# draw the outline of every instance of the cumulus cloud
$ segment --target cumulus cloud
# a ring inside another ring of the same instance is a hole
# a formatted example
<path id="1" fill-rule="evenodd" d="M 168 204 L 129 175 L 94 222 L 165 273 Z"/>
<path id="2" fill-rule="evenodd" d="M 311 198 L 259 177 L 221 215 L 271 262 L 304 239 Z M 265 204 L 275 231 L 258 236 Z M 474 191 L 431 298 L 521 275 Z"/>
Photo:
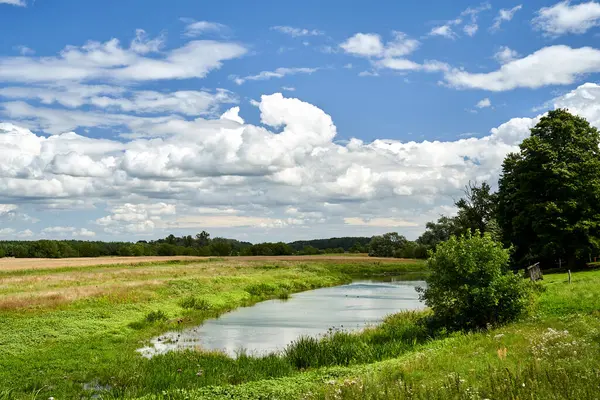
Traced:
<path id="1" fill-rule="evenodd" d="M 90 81 L 99 79 L 117 81 L 140 81 L 195 78 L 203 78 L 212 70 L 220 68 L 224 61 L 240 57 L 246 53 L 246 48 L 238 43 L 207 40 L 197 40 L 191 41 L 178 48 L 155 54 L 150 54 L 162 46 L 162 39 L 148 39 L 143 31 L 138 30 L 135 38 L 128 48 L 124 48 L 116 38 L 105 42 L 90 41 L 82 46 L 66 46 L 58 56 L 40 57 L 27 56 L 13 57 L 0 57 L 0 80 L 11 82 L 42 83 L 54 83 L 58 81 Z"/>
<path id="2" fill-rule="evenodd" d="M 248 80 L 254 81 L 263 80 L 267 80 L 275 78 L 282 78 L 289 75 L 304 74 L 311 74 L 319 70 L 319 68 L 298 67 L 294 68 L 288 68 L 282 67 L 272 71 L 263 71 L 255 75 L 251 75 L 243 77 L 233 76 L 231 78 L 236 84 L 240 85 L 244 84 Z"/>
<path id="3" fill-rule="evenodd" d="M 522 10 L 522 5 L 518 5 L 510 9 L 500 9 L 497 16 L 494 20 L 493 24 L 490 28 L 491 31 L 495 31 L 499 30 L 504 22 L 508 22 L 512 20 L 517 11 Z"/>
<path id="4" fill-rule="evenodd" d="M 534 28 L 541 31 L 548 36 L 555 37 L 567 34 L 583 34 L 600 23 L 600 3 L 592 1 L 572 5 L 569 0 L 566 0 L 549 7 L 544 7 L 537 11 L 537 15 L 532 21 Z"/>
<path id="5" fill-rule="evenodd" d="M 324 35 L 324 32 L 314 29 L 298 28 L 287 26 L 272 26 L 271 29 L 290 36 L 295 37 L 318 36 Z"/>
<path id="6" fill-rule="evenodd" d="M 529 88 L 537 88 L 550 85 L 566 85 L 574 83 L 583 75 L 600 71 L 600 50 L 591 47 L 573 48 L 562 45 L 556 45 L 543 48 L 523 58 L 510 61 L 501 66 L 499 70 L 486 73 L 472 73 L 459 69 L 452 69 L 446 72 L 445 78 L 447 85 L 458 88 L 481 89 L 493 91 L 504 91 L 522 87 Z"/>
<path id="7" fill-rule="evenodd" d="M 247 124 L 240 116 L 236 106 L 218 119 L 208 119 L 156 121 L 146 127 L 151 138 L 100 139 L 69 133 L 45 137 L 12 124 L 0 124 L 0 202 L 9 213 L 21 205 L 45 206 L 66 214 L 68 206 L 90 202 L 102 214 L 93 221 L 98 228 L 93 230 L 112 237 L 132 238 L 138 235 L 159 235 L 179 229 L 195 230 L 213 227 L 218 232 L 264 232 L 277 228 L 292 238 L 301 235 L 330 235 L 348 234 L 348 227 L 355 234 L 373 234 L 395 229 L 414 237 L 422 231 L 424 223 L 448 212 L 451 202 L 469 180 L 497 182 L 504 156 L 515 150 L 540 118 L 514 118 L 491 130 L 488 135 L 451 141 L 406 142 L 384 139 L 365 142 L 358 139 L 336 142 L 337 129 L 329 115 L 314 105 L 278 94 L 261 97 L 258 108 L 262 125 Z M 593 125 L 600 126 L 600 85 L 588 83 L 553 101 L 554 106 L 566 108 L 589 119 Z M 74 224 L 64 235 L 90 236 Z"/>
<path id="8" fill-rule="evenodd" d="M 404 57 L 414 52 L 419 47 L 420 43 L 418 40 L 410 38 L 405 34 L 397 31 L 393 33 L 394 38 L 384 44 L 380 36 L 372 33 L 358 33 L 348 39 L 339 46 L 348 54 L 369 59 L 374 68 L 378 69 L 383 68 L 404 71 L 412 71 L 419 70 L 428 72 L 443 71 L 449 68 L 447 64 L 433 60 L 427 60 L 421 64 L 410 60 Z M 376 71 L 361 71 L 358 76 L 378 76 L 378 72 Z"/>

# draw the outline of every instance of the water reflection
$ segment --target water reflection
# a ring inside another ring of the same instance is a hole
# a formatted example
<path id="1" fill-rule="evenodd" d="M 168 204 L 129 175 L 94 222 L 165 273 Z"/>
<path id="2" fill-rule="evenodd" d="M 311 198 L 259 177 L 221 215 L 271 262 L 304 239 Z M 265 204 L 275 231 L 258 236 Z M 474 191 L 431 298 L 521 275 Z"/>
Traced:
<path id="1" fill-rule="evenodd" d="M 361 329 L 370 324 L 378 323 L 387 315 L 404 310 L 411 310 L 424 308 L 415 289 L 419 286 L 426 286 L 424 281 L 395 281 L 391 278 L 389 282 L 367 280 L 355 282 L 351 284 L 314 290 L 295 294 L 287 301 L 275 300 L 264 301 L 253 306 L 238 309 L 224 315 L 217 319 L 207 320 L 200 326 L 177 332 L 170 332 L 152 340 L 151 345 L 139 350 L 146 357 L 174 350 L 199 347 L 208 350 L 220 350 L 232 356 L 244 348 L 249 354 L 261 355 L 280 350 L 299 337 L 305 335 L 317 336 L 326 333 L 329 328 L 337 328 L 347 330 Z"/>

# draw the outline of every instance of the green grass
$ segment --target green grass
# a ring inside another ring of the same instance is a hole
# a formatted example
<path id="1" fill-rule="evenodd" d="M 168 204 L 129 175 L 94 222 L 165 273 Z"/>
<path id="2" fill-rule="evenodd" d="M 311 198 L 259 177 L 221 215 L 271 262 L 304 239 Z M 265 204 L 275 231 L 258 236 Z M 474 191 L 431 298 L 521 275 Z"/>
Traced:
<path id="1" fill-rule="evenodd" d="M 309 367 L 304 373 L 274 374 L 275 379 L 264 379 L 236 385 L 221 385 L 182 390 L 168 390 L 164 393 L 146 395 L 143 399 L 210 399 L 231 398 L 254 399 L 521 399 L 600 399 L 600 271 L 573 273 L 573 283 L 569 286 L 565 274 L 547 275 L 543 284 L 544 289 L 530 316 L 519 322 L 485 332 L 473 333 L 456 333 L 442 337 L 428 338 L 418 324 L 414 324 L 417 314 L 400 314 L 392 317 L 379 327 L 354 336 L 341 336 L 339 342 L 327 338 L 321 341 L 306 339 L 297 342 L 294 349 L 288 348 L 287 358 L 296 368 Z M 389 348 L 378 357 L 384 361 L 372 362 L 377 356 L 368 353 L 377 347 L 398 345 L 398 341 L 404 344 L 396 349 Z M 318 367 L 333 364 L 349 365 L 343 366 Z M 347 344 L 352 344 L 350 352 L 345 350 Z"/>
<path id="2" fill-rule="evenodd" d="M 146 339 L 164 331 L 194 324 L 233 308 L 269 298 L 284 298 L 292 292 L 345 282 L 355 276 L 409 273 L 421 277 L 423 264 L 303 262 L 230 264 L 217 262 L 165 267 L 151 266 L 135 271 L 135 279 L 158 279 L 161 284 L 136 289 L 127 297 L 106 295 L 86 298 L 52 307 L 37 306 L 0 312 L 0 350 L 0 400 L 18 398 L 79 398 L 96 394 L 104 398 L 183 399 L 435 399 L 600 399 L 600 271 L 575 272 L 570 286 L 566 274 L 546 275 L 531 315 L 516 323 L 479 333 L 431 334 L 421 322 L 426 312 L 401 313 L 388 317 L 382 324 L 359 333 L 332 331 L 320 339 L 300 338 L 279 355 L 253 357 L 243 354 L 234 359 L 219 353 L 193 351 L 173 352 L 147 360 L 134 353 Z M 99 273 L 115 282 L 132 276 L 112 269 Z M 81 272 L 82 283 L 101 279 L 94 271 Z M 56 285 L 78 286 L 76 282 L 58 279 Z M 19 281 L 18 286 L 36 287 L 35 282 Z"/>
<path id="3" fill-rule="evenodd" d="M 110 388 L 111 396 L 138 396 L 163 390 L 186 389 L 206 385 L 235 384 L 296 373 L 293 367 L 283 368 L 284 360 L 274 357 L 259 360 L 246 357 L 233 360 L 218 354 L 174 353 L 148 361 L 134 351 L 150 338 L 166 331 L 192 325 L 240 306 L 246 306 L 265 299 L 281 297 L 290 293 L 349 282 L 355 276 L 423 272 L 423 263 L 375 262 L 367 260 L 349 263 L 311 261 L 271 262 L 212 261 L 208 262 L 103 266 L 48 270 L 12 271 L 0 278 L 0 398 L 78 398 L 92 395 L 96 389 Z"/>

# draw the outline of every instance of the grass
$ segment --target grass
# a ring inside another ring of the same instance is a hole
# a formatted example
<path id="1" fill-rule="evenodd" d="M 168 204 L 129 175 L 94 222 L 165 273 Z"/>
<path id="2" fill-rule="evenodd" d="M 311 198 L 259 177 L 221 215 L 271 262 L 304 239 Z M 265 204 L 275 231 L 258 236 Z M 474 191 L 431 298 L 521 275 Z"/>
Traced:
<path id="1" fill-rule="evenodd" d="M 321 260 L 277 261 L 209 260 L 129 265 L 112 265 L 12 271 L 0 273 L 0 398 L 82 398 L 109 387 L 111 397 L 139 396 L 164 390 L 191 389 L 199 386 L 234 384 L 294 374 L 298 372 L 289 362 L 278 357 L 258 359 L 242 356 L 235 361 L 217 353 L 182 352 L 147 360 L 134 351 L 149 339 L 165 331 L 195 324 L 235 308 L 270 298 L 285 298 L 294 292 L 344 283 L 356 276 L 413 273 L 414 278 L 423 272 L 423 262 L 389 261 L 371 261 L 367 258 L 350 263 Z"/>
<path id="2" fill-rule="evenodd" d="M 147 395 L 143 399 L 212 399 L 228 398 L 263 399 L 428 399 L 600 399 L 600 270 L 573 273 L 573 283 L 569 286 L 566 274 L 547 275 L 539 299 L 530 316 L 516 323 L 479 333 L 456 333 L 431 339 L 418 323 L 418 313 L 400 314 L 390 317 L 380 326 L 356 335 L 331 335 L 321 340 L 301 339 L 288 349 L 285 356 L 274 360 L 286 360 L 299 372 L 275 373 L 271 379 L 256 380 L 241 384 L 207 386 Z M 382 349 L 378 355 L 372 351 Z"/>
<path id="3" fill-rule="evenodd" d="M 139 289 L 127 297 L 106 293 L 59 305 L 23 307 L 0 312 L 3 323 L 0 327 L 0 388 L 0 400 L 18 398 L 79 398 L 95 394 L 105 398 L 175 399 L 390 399 L 599 399 L 600 393 L 600 271 L 575 272 L 570 286 L 566 274 L 546 275 L 537 301 L 530 315 L 519 322 L 478 333 L 431 334 L 421 322 L 427 311 L 391 315 L 382 324 L 359 333 L 332 331 L 319 338 L 300 338 L 279 355 L 253 357 L 242 353 L 235 359 L 214 352 L 190 351 L 169 353 L 147 360 L 136 355 L 134 349 L 157 333 L 198 322 L 232 308 L 268 298 L 283 298 L 296 291 L 346 282 L 353 275 L 407 273 L 417 276 L 423 264 L 365 263 L 308 262 L 239 263 L 216 261 L 189 265 L 149 266 L 137 271 L 122 271 L 112 268 L 101 272 L 115 284 L 132 279 L 161 283 Z M 92 270 L 77 278 L 95 280 L 99 271 Z M 65 280 L 49 275 L 49 281 L 64 286 Z M 37 288 L 36 282 L 18 282 L 26 287 Z M 0 290 L 8 289 L 0 279 Z M 70 287 L 86 280 L 69 282 Z"/>

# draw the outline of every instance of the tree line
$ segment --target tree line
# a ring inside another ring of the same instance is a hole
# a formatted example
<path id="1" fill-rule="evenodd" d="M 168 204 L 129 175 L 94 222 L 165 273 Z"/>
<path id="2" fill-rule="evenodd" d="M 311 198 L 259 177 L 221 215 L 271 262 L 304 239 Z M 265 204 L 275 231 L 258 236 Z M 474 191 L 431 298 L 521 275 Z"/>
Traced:
<path id="1" fill-rule="evenodd" d="M 122 256 L 175 256 L 179 255 L 192 256 L 265 256 L 339 254 L 347 252 L 362 253 L 368 252 L 369 237 L 348 237 L 299 241 L 288 243 L 283 242 L 254 244 L 233 239 L 217 237 L 212 238 L 208 232 L 203 231 L 194 236 L 190 235 L 178 237 L 172 234 L 164 238 L 152 241 L 124 242 L 113 242 L 70 240 L 4 241 L 0 241 L 0 257 L 33 258 L 60 258 L 83 257 Z"/>

